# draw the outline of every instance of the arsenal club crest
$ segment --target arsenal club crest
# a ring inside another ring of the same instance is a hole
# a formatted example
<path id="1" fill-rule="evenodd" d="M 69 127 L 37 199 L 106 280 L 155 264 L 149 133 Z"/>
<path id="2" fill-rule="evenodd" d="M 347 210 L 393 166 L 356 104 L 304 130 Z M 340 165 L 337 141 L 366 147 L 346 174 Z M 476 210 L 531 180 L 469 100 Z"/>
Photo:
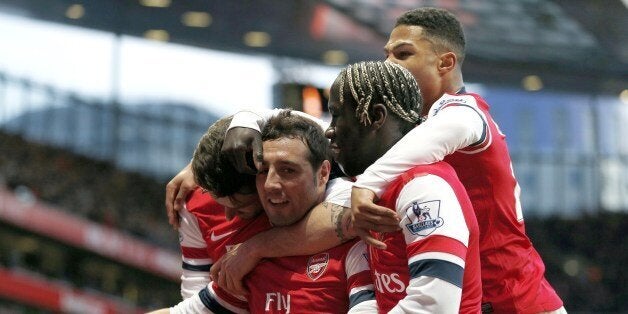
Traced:
<path id="1" fill-rule="evenodd" d="M 326 271 L 329 261 L 329 253 L 319 253 L 321 254 L 314 255 L 309 258 L 307 265 L 307 269 L 306 274 L 307 272 L 308 277 L 314 281 L 318 279 Z"/>

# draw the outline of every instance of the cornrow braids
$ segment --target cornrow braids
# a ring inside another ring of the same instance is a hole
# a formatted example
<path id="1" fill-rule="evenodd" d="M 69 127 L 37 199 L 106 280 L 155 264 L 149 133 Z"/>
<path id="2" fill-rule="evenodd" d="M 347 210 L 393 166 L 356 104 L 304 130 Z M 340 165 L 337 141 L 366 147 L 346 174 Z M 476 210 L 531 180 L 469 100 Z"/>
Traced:
<path id="1" fill-rule="evenodd" d="M 410 72 L 401 66 L 391 62 L 383 61 L 368 61 L 352 64 L 342 70 L 339 76 L 340 80 L 340 103 L 344 106 L 344 86 L 346 82 L 356 105 L 356 116 L 359 122 L 366 126 L 371 125 L 370 109 L 373 104 L 382 103 L 400 118 L 412 124 L 420 124 L 420 114 L 422 107 L 422 99 L 416 81 Z"/>

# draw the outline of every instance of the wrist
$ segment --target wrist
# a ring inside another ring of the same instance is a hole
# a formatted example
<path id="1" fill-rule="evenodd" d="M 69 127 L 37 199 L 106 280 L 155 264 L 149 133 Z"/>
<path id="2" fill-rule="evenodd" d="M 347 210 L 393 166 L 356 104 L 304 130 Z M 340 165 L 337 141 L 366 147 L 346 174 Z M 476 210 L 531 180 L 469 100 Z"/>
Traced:
<path id="1" fill-rule="evenodd" d="M 266 243 L 262 237 L 258 236 L 255 236 L 250 239 L 242 243 L 239 250 L 247 255 L 248 259 L 258 261 L 262 259 L 271 256 L 264 256 L 269 251 L 264 249 L 264 244 Z"/>

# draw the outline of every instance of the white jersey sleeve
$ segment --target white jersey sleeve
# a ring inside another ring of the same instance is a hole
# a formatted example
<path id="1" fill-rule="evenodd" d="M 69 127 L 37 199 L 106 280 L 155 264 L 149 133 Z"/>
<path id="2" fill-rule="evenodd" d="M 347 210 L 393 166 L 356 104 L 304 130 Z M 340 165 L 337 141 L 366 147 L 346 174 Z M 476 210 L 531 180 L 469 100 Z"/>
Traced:
<path id="1" fill-rule="evenodd" d="M 460 96 L 444 95 L 430 110 L 427 120 L 409 132 L 372 165 L 367 168 L 363 174 L 358 177 L 354 185 L 358 187 L 370 189 L 380 197 L 386 186 L 400 174 L 417 165 L 434 163 L 442 160 L 448 155 L 456 151 L 481 141 L 487 127 L 483 116 L 477 107 L 476 101 L 472 96 L 464 95 Z M 460 103 L 464 101 L 463 105 L 451 105 Z"/>
<path id="2" fill-rule="evenodd" d="M 233 306 L 217 297 L 212 288 L 212 284 L 208 284 L 206 287 L 193 296 L 180 302 L 180 303 L 170 308 L 170 314 L 197 314 L 220 313 L 228 313 L 245 314 L 249 313 L 248 309 L 245 309 Z"/>
<path id="3" fill-rule="evenodd" d="M 341 177 L 330 180 L 327 184 L 325 196 L 325 202 L 331 203 L 337 205 L 349 208 L 350 206 L 352 182 L 348 178 Z"/>
<path id="4" fill-rule="evenodd" d="M 370 314 L 377 313 L 378 309 L 377 305 L 376 300 L 372 299 L 374 300 L 368 300 L 355 305 L 355 306 L 351 307 L 347 313 L 350 314 Z"/>
<path id="5" fill-rule="evenodd" d="M 350 310 L 349 313 L 360 313 L 374 306 L 370 303 L 375 302 L 375 296 L 374 287 L 371 275 L 367 252 L 367 245 L 362 241 L 357 241 L 350 249 L 345 258 L 345 274 L 346 274 L 349 287 L 348 295 L 350 303 L 349 306 Z M 375 305 L 375 309 L 377 309 L 376 304 Z"/>
<path id="6" fill-rule="evenodd" d="M 204 304 L 201 300 L 199 294 L 194 294 L 192 297 L 188 298 L 176 305 L 170 308 L 170 314 L 208 314 L 215 313 L 210 310 L 206 308 Z"/>
<path id="7" fill-rule="evenodd" d="M 197 218 L 184 207 L 179 213 L 181 219 L 180 222 L 179 235 L 182 254 L 181 296 L 185 299 L 191 297 L 204 288 L 210 282 L 209 273 L 210 268 L 213 263 L 207 252 L 207 246 L 198 224 Z"/>
<path id="8" fill-rule="evenodd" d="M 462 285 L 467 247 L 470 233 L 460 204 L 452 187 L 443 179 L 437 176 L 429 174 L 415 178 L 404 186 L 397 199 L 396 208 L 398 215 L 402 218 L 400 224 L 407 246 L 410 281 L 406 290 L 407 296 L 397 304 L 390 313 L 457 313 L 460 305 L 462 293 Z"/>
<path id="9" fill-rule="evenodd" d="M 277 115 L 281 112 L 288 109 L 268 109 L 266 110 L 256 111 L 248 110 L 244 110 L 234 114 L 230 125 L 228 129 L 231 129 L 235 127 L 244 127 L 253 129 L 261 132 L 267 121 L 272 117 Z M 292 110 L 292 112 L 301 116 L 305 117 L 314 121 L 318 124 L 325 130 L 329 125 L 328 123 L 322 120 L 310 115 L 300 111 Z"/>

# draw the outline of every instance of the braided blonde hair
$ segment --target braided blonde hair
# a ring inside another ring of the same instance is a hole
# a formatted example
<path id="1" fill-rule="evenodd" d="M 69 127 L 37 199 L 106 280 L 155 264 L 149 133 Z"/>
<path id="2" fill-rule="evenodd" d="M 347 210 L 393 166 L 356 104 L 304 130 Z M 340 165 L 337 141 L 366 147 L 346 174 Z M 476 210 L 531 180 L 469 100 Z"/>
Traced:
<path id="1" fill-rule="evenodd" d="M 372 123 L 369 111 L 373 104 L 382 103 L 400 118 L 408 122 L 419 125 L 420 121 L 420 114 L 422 107 L 422 100 L 417 82 L 408 70 L 397 64 L 386 61 L 366 61 L 350 65 L 343 69 L 339 75 L 340 84 L 339 85 L 340 102 L 344 107 L 344 89 L 346 83 L 354 100 L 357 104 L 355 113 L 360 123 L 367 126 Z"/>

